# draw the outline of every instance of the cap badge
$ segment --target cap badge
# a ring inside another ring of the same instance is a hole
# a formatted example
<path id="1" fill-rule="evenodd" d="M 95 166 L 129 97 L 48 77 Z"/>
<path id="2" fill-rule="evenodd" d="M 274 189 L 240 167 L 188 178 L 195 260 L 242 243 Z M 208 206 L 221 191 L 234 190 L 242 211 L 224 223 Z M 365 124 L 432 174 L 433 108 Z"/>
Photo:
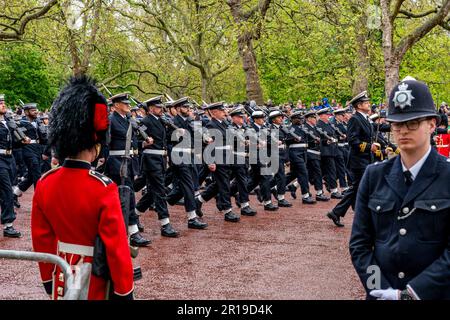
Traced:
<path id="1" fill-rule="evenodd" d="M 408 88 L 408 84 L 404 83 L 403 83 L 398 86 L 399 91 L 396 92 L 394 96 L 393 100 L 395 107 L 398 107 L 403 110 L 406 106 L 411 106 L 412 100 L 415 99 L 411 94 L 412 90 L 407 90 Z"/>

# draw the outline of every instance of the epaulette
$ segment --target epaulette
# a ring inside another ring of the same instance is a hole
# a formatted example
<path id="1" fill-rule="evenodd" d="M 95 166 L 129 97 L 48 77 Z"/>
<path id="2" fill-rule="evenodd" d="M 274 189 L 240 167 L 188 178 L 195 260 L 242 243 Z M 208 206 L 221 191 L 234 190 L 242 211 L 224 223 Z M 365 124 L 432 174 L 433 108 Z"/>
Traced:
<path id="1" fill-rule="evenodd" d="M 48 171 L 41 176 L 40 180 L 42 180 L 51 174 L 55 172 L 61 168 L 61 166 L 59 166 L 57 167 L 52 169 Z"/>
<path id="2" fill-rule="evenodd" d="M 105 187 L 114 182 L 111 179 L 104 175 L 98 172 L 93 170 L 89 170 L 89 175 L 95 178 L 101 182 L 102 182 Z"/>

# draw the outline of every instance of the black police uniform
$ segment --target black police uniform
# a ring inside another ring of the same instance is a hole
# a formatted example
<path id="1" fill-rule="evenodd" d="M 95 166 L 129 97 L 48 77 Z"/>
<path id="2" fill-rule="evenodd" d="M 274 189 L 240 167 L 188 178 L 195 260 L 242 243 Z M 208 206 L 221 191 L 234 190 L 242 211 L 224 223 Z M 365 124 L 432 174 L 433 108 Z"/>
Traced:
<path id="1" fill-rule="evenodd" d="M 336 173 L 337 180 L 339 181 L 339 186 L 342 188 L 348 188 L 346 165 L 349 153 L 349 149 L 347 139 L 347 129 L 345 125 L 341 122 L 336 121 L 336 124 L 330 123 L 336 133 L 338 141 L 337 146 L 337 151 L 335 159 Z"/>
<path id="2" fill-rule="evenodd" d="M 412 172 L 403 168 L 401 155 L 389 160 L 369 166 L 364 174 L 357 197 L 355 215 L 350 242 L 350 251 L 353 263 L 367 292 L 370 292 L 367 269 L 370 265 L 379 267 L 380 289 L 392 288 L 398 290 L 411 289 L 413 298 L 426 299 L 450 299 L 450 190 L 448 183 L 450 179 L 450 160 L 438 154 L 436 150 L 430 147 L 428 153 L 423 156 L 424 161 L 414 178 Z M 387 120 L 391 122 L 404 122 L 425 117 L 437 117 L 433 104 L 432 96 L 426 84 L 412 79 L 403 81 L 392 89 L 389 100 L 389 111 Z"/>

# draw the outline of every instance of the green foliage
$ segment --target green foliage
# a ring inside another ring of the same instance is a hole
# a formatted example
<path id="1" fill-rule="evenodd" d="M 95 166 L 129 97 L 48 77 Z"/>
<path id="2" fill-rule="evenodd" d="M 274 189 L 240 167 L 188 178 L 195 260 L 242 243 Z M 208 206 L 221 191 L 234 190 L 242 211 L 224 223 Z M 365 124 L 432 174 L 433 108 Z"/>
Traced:
<path id="1" fill-rule="evenodd" d="M 28 45 L 18 44 L 11 44 L 9 45 L 3 45 L 0 49 L 0 91 L 6 95 L 6 101 L 8 105 L 13 106 L 19 105 L 19 98 L 25 103 L 30 102 L 34 102 L 38 103 L 39 108 L 44 110 L 50 107 L 57 92 L 59 81 L 44 60 L 40 51 Z"/>

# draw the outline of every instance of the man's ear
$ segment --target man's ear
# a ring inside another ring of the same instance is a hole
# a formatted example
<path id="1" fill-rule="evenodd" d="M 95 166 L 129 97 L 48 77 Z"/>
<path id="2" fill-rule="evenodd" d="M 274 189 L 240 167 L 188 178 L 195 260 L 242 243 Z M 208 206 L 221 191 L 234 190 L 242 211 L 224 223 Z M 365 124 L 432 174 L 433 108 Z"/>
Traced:
<path id="1" fill-rule="evenodd" d="M 436 119 L 437 118 L 432 118 L 430 122 L 429 121 L 430 127 L 430 134 L 434 133 L 436 129 L 437 124 Z"/>

